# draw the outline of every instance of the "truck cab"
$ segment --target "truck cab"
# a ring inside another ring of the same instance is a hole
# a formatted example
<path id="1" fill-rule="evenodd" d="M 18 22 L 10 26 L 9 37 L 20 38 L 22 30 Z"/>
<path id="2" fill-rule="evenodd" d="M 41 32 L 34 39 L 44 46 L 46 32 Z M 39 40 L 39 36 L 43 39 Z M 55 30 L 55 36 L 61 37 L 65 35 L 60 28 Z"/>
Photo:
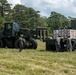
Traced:
<path id="1" fill-rule="evenodd" d="M 4 28 L 3 32 L 4 36 L 10 36 L 14 37 L 16 34 L 16 32 L 18 32 L 20 28 L 20 24 L 15 22 L 7 22 L 5 23 L 4 24 Z"/>

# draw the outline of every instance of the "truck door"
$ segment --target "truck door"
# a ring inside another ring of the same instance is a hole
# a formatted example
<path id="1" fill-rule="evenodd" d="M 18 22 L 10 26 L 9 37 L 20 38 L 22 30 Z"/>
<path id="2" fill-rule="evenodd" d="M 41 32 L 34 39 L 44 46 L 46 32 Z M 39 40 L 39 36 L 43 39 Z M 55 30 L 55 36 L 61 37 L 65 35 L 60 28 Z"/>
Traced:
<path id="1" fill-rule="evenodd" d="M 4 30 L 4 35 L 7 36 L 12 36 L 12 24 L 14 23 L 5 23 Z"/>

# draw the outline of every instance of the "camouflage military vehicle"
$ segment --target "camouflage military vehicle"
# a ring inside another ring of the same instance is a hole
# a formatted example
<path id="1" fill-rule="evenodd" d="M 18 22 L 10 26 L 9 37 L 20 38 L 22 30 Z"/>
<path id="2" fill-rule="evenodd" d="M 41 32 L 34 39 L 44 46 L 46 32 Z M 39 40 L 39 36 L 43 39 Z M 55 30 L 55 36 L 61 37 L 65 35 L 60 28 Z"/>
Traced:
<path id="1" fill-rule="evenodd" d="M 71 27 L 58 29 L 57 30 L 53 30 L 53 34 L 52 37 L 48 37 L 44 40 L 46 43 L 46 50 L 50 50 L 59 52 L 60 51 L 74 51 L 76 48 L 76 28 L 75 30 L 76 26 L 76 20 L 73 20 L 71 23 Z"/>
<path id="2" fill-rule="evenodd" d="M 18 23 L 14 22 L 6 22 L 5 24 L 4 22 L 4 26 L 0 31 L 0 49 L 2 47 L 15 48 L 19 48 L 19 38 L 21 34 L 25 35 L 22 37 L 25 39 L 25 43 L 23 40 L 24 46 L 24 48 L 35 49 L 37 48 L 37 44 L 36 39 L 35 41 L 32 37 L 31 39 L 30 33 L 28 29 L 24 29 L 20 27 L 22 26 Z"/>

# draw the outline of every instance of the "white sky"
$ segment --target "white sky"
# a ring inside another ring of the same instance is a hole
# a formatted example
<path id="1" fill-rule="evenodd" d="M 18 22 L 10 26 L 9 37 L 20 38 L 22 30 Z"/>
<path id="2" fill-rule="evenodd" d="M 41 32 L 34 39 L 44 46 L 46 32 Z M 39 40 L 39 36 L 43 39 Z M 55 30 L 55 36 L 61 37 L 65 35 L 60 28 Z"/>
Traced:
<path id="1" fill-rule="evenodd" d="M 42 16 L 48 16 L 46 17 L 50 16 L 51 11 L 55 11 L 62 14 L 66 16 L 76 17 L 76 0 L 8 0 L 8 2 L 12 4 L 14 6 L 16 4 L 22 4 L 28 7 L 31 7 L 35 9 L 36 10 L 40 11 Z"/>
<path id="2" fill-rule="evenodd" d="M 15 6 L 17 4 L 22 4 L 21 1 L 22 0 L 7 0 L 9 4 L 10 3 L 13 5 L 11 6 Z"/>

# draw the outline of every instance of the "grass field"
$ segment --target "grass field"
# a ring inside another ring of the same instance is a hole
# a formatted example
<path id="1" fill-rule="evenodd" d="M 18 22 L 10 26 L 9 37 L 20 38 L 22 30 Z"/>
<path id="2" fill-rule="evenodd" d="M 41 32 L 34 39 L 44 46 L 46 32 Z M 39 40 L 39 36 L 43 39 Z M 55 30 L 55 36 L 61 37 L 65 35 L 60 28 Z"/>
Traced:
<path id="1" fill-rule="evenodd" d="M 20 53 L 18 49 L 10 49 L 6 48 L 5 50 L 5 48 L 1 48 L 0 51 L 0 75 L 76 75 L 76 51 L 72 52 L 53 52 L 45 51 L 45 43 L 44 43 L 40 41 L 38 41 L 39 44 L 37 50 L 29 50 L 25 49 L 21 52 Z"/>

